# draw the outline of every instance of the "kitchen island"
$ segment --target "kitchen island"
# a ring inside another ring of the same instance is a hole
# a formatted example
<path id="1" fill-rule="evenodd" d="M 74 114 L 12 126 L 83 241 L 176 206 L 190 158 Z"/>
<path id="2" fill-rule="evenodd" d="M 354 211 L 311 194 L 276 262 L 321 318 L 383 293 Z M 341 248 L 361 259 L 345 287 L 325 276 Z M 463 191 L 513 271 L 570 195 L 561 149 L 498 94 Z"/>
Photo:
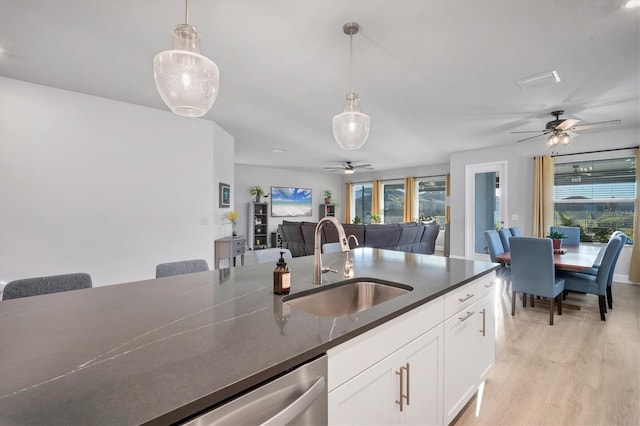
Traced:
<path id="1" fill-rule="evenodd" d="M 0 385 L 0 425 L 25 424 L 171 424 L 212 406 L 429 302 L 493 271 L 497 264 L 359 247 L 352 251 L 355 277 L 374 278 L 412 286 L 414 290 L 354 315 L 338 318 L 321 318 L 294 309 L 284 321 L 281 314 L 281 297 L 272 294 L 272 265 L 266 264 L 184 275 L 0 302 L 0 362 L 2 370 Z M 313 255 L 290 260 L 292 294 L 312 288 Z M 323 255 L 324 265 L 342 271 L 343 253 Z M 342 281 L 341 274 L 324 274 L 328 283 Z"/>

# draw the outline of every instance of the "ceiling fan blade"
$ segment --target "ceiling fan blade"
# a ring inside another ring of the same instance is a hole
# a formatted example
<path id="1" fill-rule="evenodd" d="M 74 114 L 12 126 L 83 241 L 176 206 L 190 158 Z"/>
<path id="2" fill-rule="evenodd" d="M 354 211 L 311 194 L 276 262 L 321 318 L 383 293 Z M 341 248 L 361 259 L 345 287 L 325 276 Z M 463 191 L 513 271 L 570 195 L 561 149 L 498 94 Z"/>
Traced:
<path id="1" fill-rule="evenodd" d="M 556 126 L 556 129 L 562 130 L 566 130 L 576 125 L 580 120 L 578 119 L 565 119 L 564 121 Z"/>
<path id="2" fill-rule="evenodd" d="M 511 134 L 524 133 L 547 133 L 550 131 L 548 130 L 537 130 L 533 131 L 514 131 L 510 132 Z"/>
<path id="3" fill-rule="evenodd" d="M 544 135 L 545 134 L 549 132 L 545 132 L 538 135 L 533 136 L 519 140 L 515 141 L 518 143 L 534 139 Z"/>
<path id="4" fill-rule="evenodd" d="M 587 123 L 580 125 L 574 126 L 570 128 L 566 129 L 569 131 L 578 131 L 585 130 L 598 127 L 603 127 L 613 125 L 617 125 L 621 123 L 621 120 L 612 120 L 610 121 L 599 122 L 593 123 Z"/>
<path id="5" fill-rule="evenodd" d="M 357 165 L 352 165 L 353 168 L 370 168 L 373 166 L 370 164 L 361 164 Z"/>

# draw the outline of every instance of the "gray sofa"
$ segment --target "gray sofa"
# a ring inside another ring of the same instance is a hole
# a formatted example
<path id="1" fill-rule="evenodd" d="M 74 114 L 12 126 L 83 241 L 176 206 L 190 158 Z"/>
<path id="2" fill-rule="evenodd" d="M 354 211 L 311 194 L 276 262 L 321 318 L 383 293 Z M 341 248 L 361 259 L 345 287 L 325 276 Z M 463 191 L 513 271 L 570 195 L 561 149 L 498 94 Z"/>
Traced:
<path id="1" fill-rule="evenodd" d="M 427 224 L 408 222 L 409 223 L 385 224 L 369 224 L 363 225 L 343 224 L 346 235 L 354 235 L 358 240 L 360 246 L 395 250 L 415 253 L 430 254 L 435 253 L 435 244 L 440 228 L 438 224 Z M 283 248 L 288 248 L 294 257 L 312 255 L 314 251 L 314 238 L 316 222 L 302 222 L 282 221 L 281 230 Z M 321 244 L 338 242 L 338 234 L 336 229 L 330 222 L 322 229 Z M 351 248 L 356 247 L 352 238 L 350 242 Z"/>

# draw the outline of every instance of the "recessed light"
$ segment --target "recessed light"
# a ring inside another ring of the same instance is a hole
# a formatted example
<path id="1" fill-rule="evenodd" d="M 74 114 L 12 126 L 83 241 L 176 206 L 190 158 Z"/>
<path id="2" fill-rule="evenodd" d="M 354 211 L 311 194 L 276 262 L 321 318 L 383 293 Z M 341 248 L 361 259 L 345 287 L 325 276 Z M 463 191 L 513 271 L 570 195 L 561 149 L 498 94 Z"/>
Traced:
<path id="1" fill-rule="evenodd" d="M 284 149 L 279 148 L 275 148 L 271 150 L 271 152 L 275 153 L 279 153 L 288 152 Z"/>
<path id="2" fill-rule="evenodd" d="M 640 7 L 640 0 L 630 0 L 626 2 L 624 7 L 627 8 L 629 8 Z"/>

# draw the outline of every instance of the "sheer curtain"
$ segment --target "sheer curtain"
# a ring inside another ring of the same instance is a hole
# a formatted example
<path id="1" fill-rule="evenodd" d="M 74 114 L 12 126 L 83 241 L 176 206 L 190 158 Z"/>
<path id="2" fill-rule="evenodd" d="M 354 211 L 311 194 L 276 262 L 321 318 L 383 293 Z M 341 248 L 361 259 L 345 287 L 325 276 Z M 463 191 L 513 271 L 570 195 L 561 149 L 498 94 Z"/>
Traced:
<path id="1" fill-rule="evenodd" d="M 415 177 L 408 177 L 404 179 L 404 209 L 403 218 L 404 222 L 410 222 L 414 221 L 416 217 L 414 212 L 415 194 Z"/>
<path id="2" fill-rule="evenodd" d="M 351 222 L 351 212 L 352 208 L 351 204 L 352 204 L 351 198 L 352 188 L 352 184 L 350 183 L 345 183 L 345 199 L 344 218 L 344 222 L 342 223 L 350 224 Z"/>
<path id="3" fill-rule="evenodd" d="M 553 197 L 554 175 L 554 160 L 550 155 L 539 157 L 535 157 L 534 192 L 534 200 L 533 223 L 532 235 L 535 237 L 546 237 L 550 227 L 553 225 L 554 215 L 554 202 Z"/>
<path id="4" fill-rule="evenodd" d="M 635 152 L 636 158 L 636 192 L 634 220 L 634 234 L 632 251 L 630 265 L 629 280 L 635 282 L 640 282 L 640 245 L 639 241 L 640 237 L 640 165 L 640 149 L 636 148 Z"/>

